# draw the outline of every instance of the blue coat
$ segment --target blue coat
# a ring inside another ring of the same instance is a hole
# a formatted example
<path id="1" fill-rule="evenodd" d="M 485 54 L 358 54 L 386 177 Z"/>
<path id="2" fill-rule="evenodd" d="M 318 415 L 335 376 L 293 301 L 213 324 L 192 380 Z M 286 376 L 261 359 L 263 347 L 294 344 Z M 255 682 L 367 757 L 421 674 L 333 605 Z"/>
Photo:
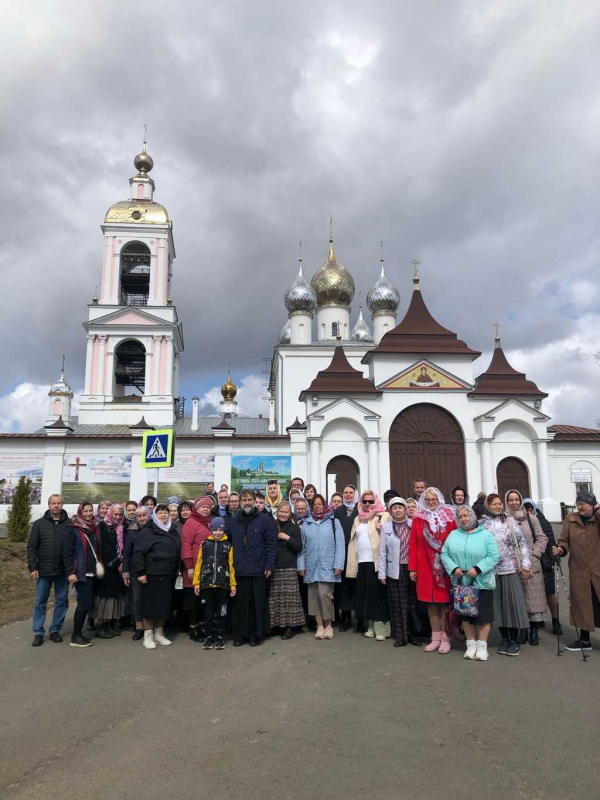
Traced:
<path id="1" fill-rule="evenodd" d="M 235 575 L 241 577 L 259 577 L 264 576 L 265 571 L 274 569 L 277 556 L 277 542 L 275 525 L 271 516 L 255 511 L 247 517 L 242 513 L 232 515 L 229 521 L 228 534 L 233 546 Z"/>
<path id="2" fill-rule="evenodd" d="M 345 561 L 345 538 L 341 523 L 331 514 L 327 514 L 323 520 L 317 521 L 309 516 L 302 526 L 303 549 L 298 557 L 297 567 L 298 571 L 305 570 L 304 584 L 309 584 L 315 582 L 341 582 L 341 575 L 334 575 L 334 569 L 344 570 Z"/>
<path id="3" fill-rule="evenodd" d="M 481 573 L 474 579 L 470 579 L 465 575 L 463 582 L 467 584 L 472 583 L 480 589 L 491 590 L 495 589 L 495 568 L 500 556 L 496 540 L 493 534 L 480 524 L 475 530 L 466 534 L 461 528 L 451 531 L 444 544 L 441 555 L 442 562 L 446 570 L 451 577 L 453 584 L 460 583 L 453 575 L 454 570 L 458 567 L 465 573 L 472 567 L 476 567 Z"/>
<path id="4" fill-rule="evenodd" d="M 78 582 L 87 582 L 85 557 L 86 549 L 89 551 L 89 545 L 84 549 L 83 534 L 77 526 L 71 524 L 65 531 L 63 558 L 64 562 L 66 575 L 76 574 Z M 99 554 L 99 546 L 96 534 L 88 531 L 86 531 L 87 536 L 96 554 Z M 93 567 L 95 573 L 95 560 L 92 552 L 88 552 L 88 564 Z"/>

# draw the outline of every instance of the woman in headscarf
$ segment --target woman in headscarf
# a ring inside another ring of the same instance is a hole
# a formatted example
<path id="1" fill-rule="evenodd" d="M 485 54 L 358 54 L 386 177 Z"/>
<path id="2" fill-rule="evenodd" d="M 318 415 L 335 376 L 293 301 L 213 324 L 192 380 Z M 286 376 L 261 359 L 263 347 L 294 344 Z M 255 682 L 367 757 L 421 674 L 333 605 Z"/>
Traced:
<path id="1" fill-rule="evenodd" d="M 383 524 L 392 519 L 374 491 L 367 489 L 362 494 L 358 504 L 358 514 L 353 523 L 348 546 L 346 571 L 347 577 L 356 578 L 356 616 L 369 624 L 365 636 L 382 642 L 391 635 L 386 588 L 378 580 L 378 567 L 380 534 Z"/>
<path id="2" fill-rule="evenodd" d="M 179 518 L 178 513 L 180 502 L 179 498 L 175 496 L 171 496 L 167 498 L 166 503 L 172 521 L 177 525 Z"/>
<path id="3" fill-rule="evenodd" d="M 502 640 L 497 650 L 498 654 L 518 656 L 520 651 L 518 640 L 519 630 L 528 627 L 529 622 L 521 577 L 526 580 L 531 577 L 531 560 L 528 546 L 519 526 L 513 517 L 506 515 L 503 501 L 498 494 L 492 493 L 487 496 L 481 524 L 494 535 L 498 548 L 500 557 L 496 567 L 496 588 L 494 592 L 494 620 L 500 632 Z"/>
<path id="4" fill-rule="evenodd" d="M 456 512 L 458 528 L 451 532 L 444 543 L 441 556 L 443 564 L 455 586 L 466 585 L 473 585 L 478 588 L 477 609 L 476 617 L 459 616 L 466 635 L 466 644 L 465 659 L 484 661 L 488 660 L 487 642 L 493 619 L 493 597 L 495 586 L 495 567 L 499 559 L 499 553 L 495 538 L 485 527 L 478 522 L 475 512 L 467 505 L 460 505 Z"/>
<path id="5" fill-rule="evenodd" d="M 94 616 L 97 621 L 96 626 L 96 634 L 98 638 L 108 639 L 121 635 L 121 628 L 118 621 L 123 614 L 125 589 L 121 576 L 123 552 L 126 531 L 123 506 L 119 504 L 113 504 L 108 509 L 104 519 L 98 526 L 101 549 L 101 558 L 105 571 L 104 580 L 98 582 L 94 611 Z"/>
<path id="6" fill-rule="evenodd" d="M 77 606 L 75 610 L 73 621 L 73 632 L 70 643 L 72 647 L 84 648 L 93 645 L 92 640 L 83 635 L 83 627 L 87 614 L 94 609 L 94 591 L 100 556 L 100 549 L 97 537 L 97 527 L 92 503 L 87 501 L 80 504 L 74 517 L 73 524 L 66 528 L 64 544 L 64 560 L 65 570 L 69 583 L 75 586 L 77 594 Z"/>
<path id="7" fill-rule="evenodd" d="M 319 640 L 334 638 L 331 624 L 334 612 L 333 599 L 333 585 L 341 580 L 341 573 L 344 566 L 344 537 L 340 523 L 326 509 L 326 500 L 318 493 L 314 498 L 311 514 L 306 519 L 302 527 L 303 548 L 298 557 L 297 567 L 308 588 L 308 613 L 316 618 L 317 626 L 315 638 Z"/>
<path id="8" fill-rule="evenodd" d="M 447 537 L 457 526 L 453 509 L 445 503 L 442 493 L 436 487 L 429 487 L 422 494 L 418 503 L 418 509 L 412 521 L 409 551 L 409 575 L 411 580 L 415 581 L 418 600 L 427 604 L 432 633 L 432 642 L 423 649 L 427 652 L 439 651 L 442 655 L 450 652 L 450 640 L 444 629 L 444 618 L 450 598 L 450 580 L 441 562 L 441 551 Z"/>
<path id="9" fill-rule="evenodd" d="M 408 569 L 408 555 L 410 539 L 410 529 L 406 515 L 406 501 L 399 497 L 387 498 L 392 519 L 382 525 L 379 548 L 378 567 L 378 575 L 380 583 L 387 587 L 388 599 L 391 622 L 391 632 L 395 640 L 394 647 L 402 647 L 409 643 L 416 646 L 422 645 L 411 636 L 409 625 L 409 612 L 415 608 L 417 603 L 415 585 L 409 578 Z"/>
<path id="10" fill-rule="evenodd" d="M 576 511 L 568 515 L 563 522 L 562 531 L 552 553 L 556 556 L 563 557 L 569 554 L 569 579 L 572 615 L 572 622 L 579 630 L 579 639 L 566 647 L 570 651 L 591 650 L 590 632 L 600 625 L 600 508 L 594 495 L 588 491 L 580 491 L 576 497 Z"/>
<path id="11" fill-rule="evenodd" d="M 128 598 L 135 625 L 135 629 L 132 639 L 137 642 L 143 638 L 143 611 L 141 601 L 141 585 L 137 580 L 138 576 L 132 564 L 133 550 L 141 534 L 142 529 L 148 524 L 151 516 L 149 509 L 144 506 L 139 506 L 136 510 L 136 519 L 129 527 L 127 531 L 123 553 L 123 567 L 122 576 L 126 589 L 126 603 Z"/>
<path id="12" fill-rule="evenodd" d="M 304 491 L 304 496 L 308 503 L 310 508 L 312 508 L 312 504 L 315 497 L 317 493 L 316 487 L 312 484 L 307 484 Z"/>
<path id="13" fill-rule="evenodd" d="M 340 618 L 339 631 L 344 632 L 352 629 L 352 613 L 355 609 L 356 589 L 356 579 L 347 576 L 348 547 L 353 526 L 358 513 L 357 505 L 359 497 L 356 487 L 348 484 L 344 489 L 342 495 L 342 505 L 334 510 L 334 516 L 340 523 L 344 533 L 345 547 L 345 566 L 340 583 L 336 583 L 334 590 L 335 609 Z"/>
<path id="14" fill-rule="evenodd" d="M 143 646 L 147 649 L 155 649 L 157 644 L 166 646 L 173 643 L 164 636 L 163 626 L 171 611 L 172 588 L 180 566 L 181 550 L 181 541 L 175 525 L 171 519 L 166 504 L 158 504 L 154 510 L 149 523 L 142 529 L 140 537 L 134 548 L 132 563 L 138 575 L 137 579 L 141 586 L 144 633 Z"/>
<path id="15" fill-rule="evenodd" d="M 451 505 L 456 509 L 461 505 L 469 505 L 469 497 L 465 489 L 462 486 L 458 485 L 451 489 Z"/>
<path id="16" fill-rule="evenodd" d="M 301 599 L 297 568 L 297 558 L 302 549 L 302 539 L 300 528 L 293 522 L 291 504 L 283 500 L 278 509 L 276 525 L 277 535 L 277 561 L 270 581 L 269 602 L 270 625 L 272 629 L 281 628 L 281 639 L 288 640 L 294 636 L 293 628 L 301 627 L 307 623 Z"/>
<path id="17" fill-rule="evenodd" d="M 190 518 L 194 506 L 194 502 L 190 501 L 183 501 L 179 504 L 178 511 L 178 515 L 177 526 L 178 532 L 181 537 L 185 522 Z M 212 499 L 212 495 L 208 495 L 208 496 Z M 213 507 L 213 513 L 214 511 L 214 505 Z"/>
<path id="18" fill-rule="evenodd" d="M 529 621 L 529 627 L 521 631 L 520 643 L 524 645 L 529 639 L 529 644 L 533 646 L 539 645 L 539 638 L 538 629 L 544 625 L 543 615 L 546 609 L 546 599 L 544 578 L 541 563 L 541 559 L 547 547 L 548 539 L 536 517 L 529 515 L 524 507 L 522 496 L 517 490 L 511 490 L 505 494 L 505 505 L 507 514 L 513 517 L 518 523 L 527 543 L 531 558 L 531 577 L 527 580 L 522 580 L 523 588 Z"/>
<path id="19" fill-rule="evenodd" d="M 210 525 L 212 514 L 213 505 L 210 497 L 206 495 L 197 500 L 189 518 L 184 524 L 181 536 L 181 557 L 183 564 L 183 579 L 184 583 L 183 612 L 188 621 L 189 637 L 192 641 L 202 642 L 204 638 L 202 627 L 202 619 L 198 617 L 201 607 L 194 591 L 193 582 L 194 573 L 199 551 L 203 543 L 211 534 Z"/>

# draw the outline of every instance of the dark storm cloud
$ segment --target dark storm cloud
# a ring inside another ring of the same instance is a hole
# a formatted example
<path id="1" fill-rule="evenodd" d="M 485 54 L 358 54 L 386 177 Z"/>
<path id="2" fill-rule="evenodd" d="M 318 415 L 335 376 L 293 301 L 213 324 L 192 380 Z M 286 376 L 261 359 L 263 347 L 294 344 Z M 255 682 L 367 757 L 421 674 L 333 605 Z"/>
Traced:
<path id="1" fill-rule="evenodd" d="M 379 241 L 384 239 L 387 273 L 401 291 L 403 315 L 409 299 L 412 258 L 420 259 L 423 292 L 433 313 L 475 348 L 489 351 L 497 318 L 507 348 L 529 350 L 528 376 L 558 386 L 555 367 L 568 352 L 578 310 L 589 295 L 569 292 L 570 276 L 598 278 L 598 191 L 600 115 L 596 83 L 600 23 L 595 3 L 403 3 L 179 2 L 168 5 L 152 1 L 142 4 L 71 4 L 36 2 L 5 8 L 1 30 L 3 119 L 0 135 L 4 232 L 0 252 L 4 294 L 3 350 L 13 355 L 4 367 L 4 390 L 25 379 L 40 383 L 55 379 L 60 354 L 67 353 L 72 383 L 82 384 L 86 308 L 101 272 L 101 221 L 108 205 L 126 197 L 133 164 L 147 122 L 158 198 L 171 212 L 176 244 L 173 295 L 186 330 L 182 378 L 188 394 L 206 389 L 200 368 L 217 375 L 230 360 L 236 374 L 259 373 L 286 318 L 281 297 L 296 272 L 298 241 L 302 238 L 306 273 L 312 274 L 326 256 L 329 215 L 333 214 L 337 256 L 351 271 L 363 298 L 378 275 Z M 596 413 L 585 403 L 569 421 L 592 424 Z M 589 365 L 589 385 L 598 380 L 598 370 Z M 597 331 L 597 304 L 589 313 Z"/>

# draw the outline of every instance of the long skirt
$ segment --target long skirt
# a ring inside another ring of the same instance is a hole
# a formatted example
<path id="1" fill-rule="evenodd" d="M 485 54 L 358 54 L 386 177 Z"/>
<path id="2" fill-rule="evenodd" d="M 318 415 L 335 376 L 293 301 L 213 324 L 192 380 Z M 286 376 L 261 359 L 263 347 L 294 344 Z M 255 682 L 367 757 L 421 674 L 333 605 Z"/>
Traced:
<path id="1" fill-rule="evenodd" d="M 286 568 L 282 569 L 275 569 L 271 578 L 269 601 L 270 627 L 298 627 L 306 624 L 306 618 L 302 604 L 298 579 L 298 574 L 296 568 Z"/>
<path id="2" fill-rule="evenodd" d="M 508 575 L 496 575 L 496 588 L 494 592 L 494 604 L 493 609 L 495 626 L 500 627 L 523 629 L 529 627 L 529 620 L 523 591 L 520 578 L 516 572 Z"/>
<path id="3" fill-rule="evenodd" d="M 237 588 L 233 610 L 233 634 L 235 638 L 248 638 L 252 637 L 263 638 L 270 629 L 270 623 L 268 609 L 266 580 L 264 576 L 253 577 L 245 576 L 237 576 Z"/>
<path id="4" fill-rule="evenodd" d="M 142 604 L 143 618 L 151 620 L 165 620 L 169 618 L 171 611 L 172 592 L 175 579 L 174 575 L 170 574 L 168 575 L 147 575 L 147 584 L 142 584 Z"/>
<path id="5" fill-rule="evenodd" d="M 547 606 L 544 579 L 542 571 L 534 574 L 527 580 L 521 579 L 527 611 L 530 616 L 535 615 L 542 615 L 545 611 Z"/>
<path id="6" fill-rule="evenodd" d="M 356 578 L 348 578 L 342 574 L 341 582 L 335 584 L 334 592 L 335 606 L 336 610 L 350 612 L 355 610 L 356 592 Z"/>
<path id="7" fill-rule="evenodd" d="M 363 562 L 358 564 L 358 571 L 356 581 L 356 617 L 366 621 L 371 620 L 375 621 L 388 622 L 390 618 L 386 587 L 379 582 L 378 575 L 373 562 Z"/>
<path id="8" fill-rule="evenodd" d="M 555 580 L 554 571 L 543 570 L 543 574 L 545 590 L 546 595 L 551 594 L 556 594 L 556 585 Z"/>
<path id="9" fill-rule="evenodd" d="M 407 564 L 400 564 L 399 579 L 386 578 L 392 637 L 407 644 L 410 633 L 409 618 L 409 611 L 416 608 L 417 602 L 415 584 L 409 577 Z"/>
<path id="10" fill-rule="evenodd" d="M 478 626 L 482 626 L 488 624 L 493 623 L 494 619 L 494 590 L 480 589 L 478 595 L 478 615 L 475 617 L 470 617 L 458 615 L 458 618 L 464 623 Z"/>
<path id="11" fill-rule="evenodd" d="M 118 619 L 123 616 L 124 604 L 124 594 L 119 594 L 115 597 L 96 596 L 94 607 L 94 618 L 98 620 L 107 620 Z"/>

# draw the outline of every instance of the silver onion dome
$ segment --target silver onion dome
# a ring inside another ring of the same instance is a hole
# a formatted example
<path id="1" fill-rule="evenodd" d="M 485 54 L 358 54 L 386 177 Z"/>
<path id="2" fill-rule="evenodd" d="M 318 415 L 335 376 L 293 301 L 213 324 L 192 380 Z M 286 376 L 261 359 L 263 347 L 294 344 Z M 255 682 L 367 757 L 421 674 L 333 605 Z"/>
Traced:
<path id="1" fill-rule="evenodd" d="M 374 343 L 374 337 L 363 317 L 362 308 L 362 304 L 359 308 L 359 317 L 350 334 L 350 340 L 353 341 L 369 343 Z"/>
<path id="2" fill-rule="evenodd" d="M 278 344 L 282 345 L 286 345 L 291 343 L 291 325 L 289 319 L 281 330 L 279 336 L 278 340 Z"/>
<path id="3" fill-rule="evenodd" d="M 315 291 L 303 275 L 302 264 L 302 258 L 300 261 L 299 272 L 292 284 L 286 292 L 284 298 L 284 303 L 288 313 L 306 313 L 313 314 L 317 303 L 317 296 Z"/>
<path id="4" fill-rule="evenodd" d="M 63 360 L 63 370 L 62 368 L 60 379 L 53 384 L 50 389 L 50 394 L 60 394 L 69 396 L 73 397 L 73 392 L 71 387 L 66 381 L 64 375 L 64 357 Z"/>
<path id="5" fill-rule="evenodd" d="M 372 317 L 380 315 L 395 315 L 397 311 L 400 301 L 400 295 L 398 291 L 391 283 L 385 274 L 383 258 L 381 260 L 381 274 L 374 286 L 367 294 L 367 305 Z"/>

